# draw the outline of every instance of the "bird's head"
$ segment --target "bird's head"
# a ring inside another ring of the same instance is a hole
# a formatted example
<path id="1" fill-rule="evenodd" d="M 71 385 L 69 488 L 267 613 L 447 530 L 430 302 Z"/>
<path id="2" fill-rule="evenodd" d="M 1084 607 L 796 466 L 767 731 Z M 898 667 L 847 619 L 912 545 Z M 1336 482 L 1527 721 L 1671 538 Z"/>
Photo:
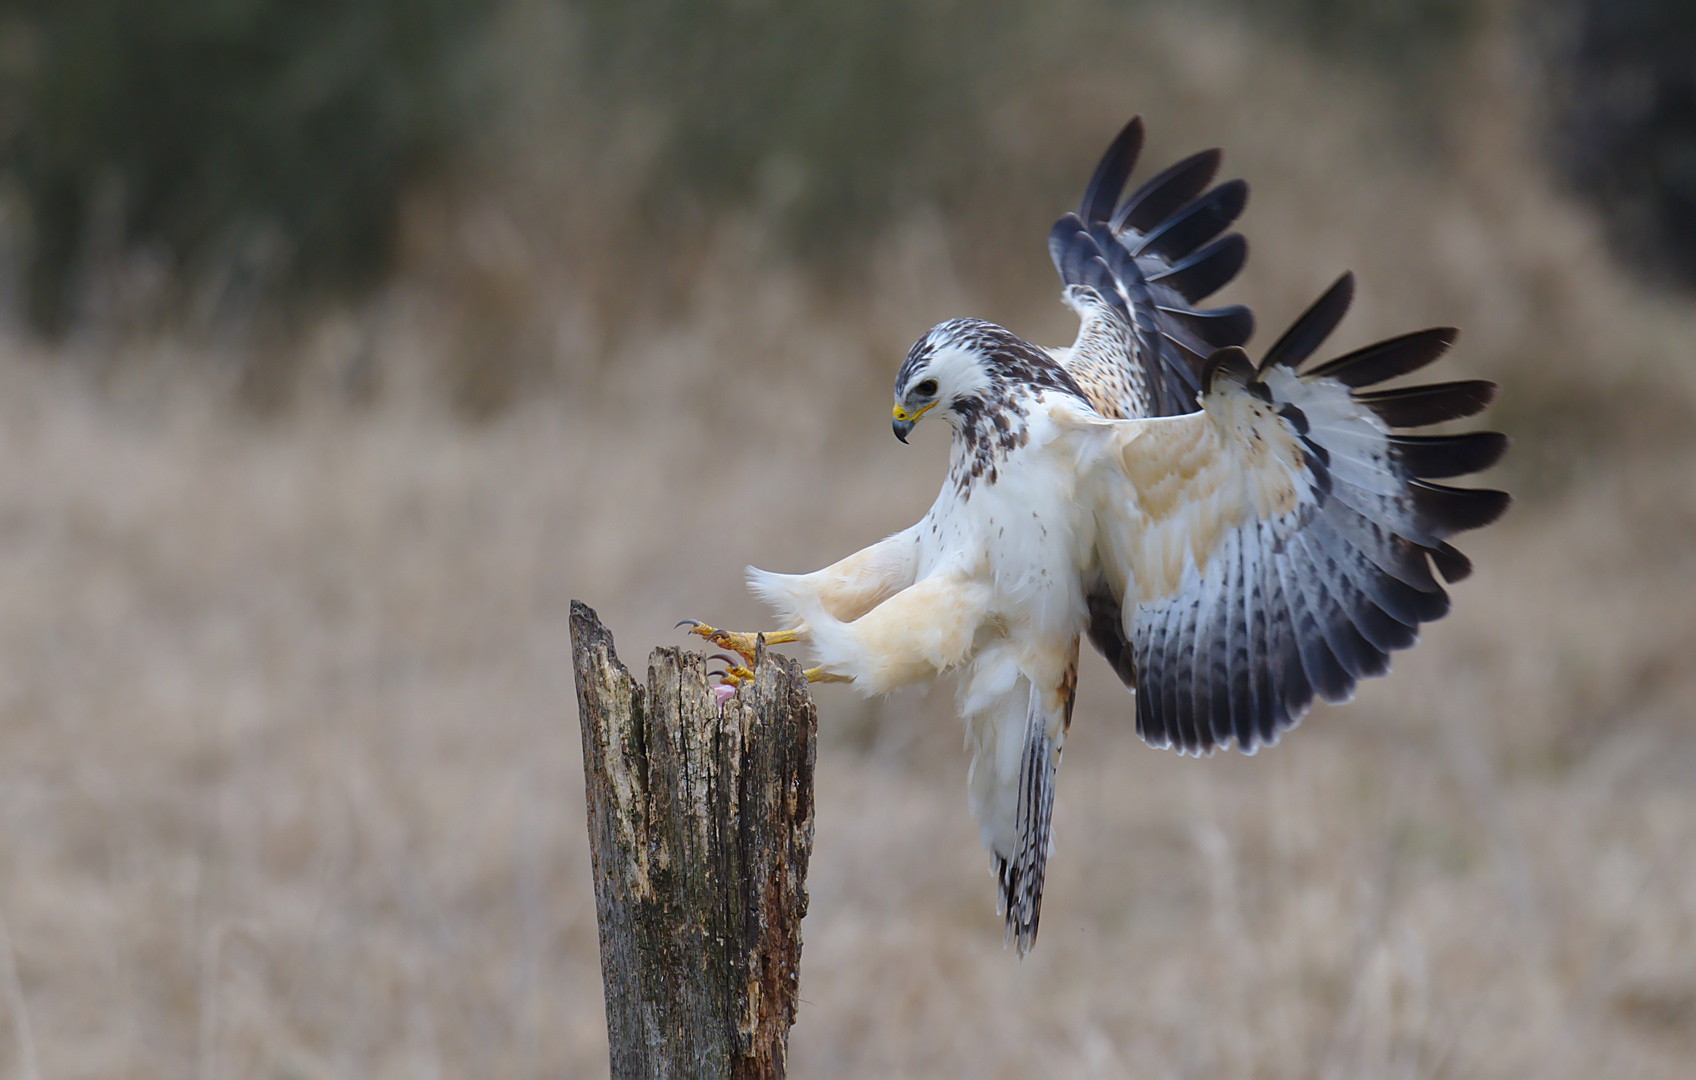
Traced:
<path id="1" fill-rule="evenodd" d="M 916 341 L 897 373 L 894 389 L 893 428 L 896 437 L 904 443 L 920 417 L 939 407 L 943 416 L 955 424 L 962 401 L 982 401 L 996 384 L 991 369 L 996 334 L 1011 338 L 1004 329 L 976 320 L 958 319 L 940 324 Z"/>

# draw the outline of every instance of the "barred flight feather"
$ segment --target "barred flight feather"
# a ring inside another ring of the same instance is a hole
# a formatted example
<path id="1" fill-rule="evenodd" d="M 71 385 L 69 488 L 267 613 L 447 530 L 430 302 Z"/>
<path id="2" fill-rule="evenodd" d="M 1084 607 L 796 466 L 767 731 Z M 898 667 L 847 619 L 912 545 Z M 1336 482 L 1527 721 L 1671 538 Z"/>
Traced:
<path id="1" fill-rule="evenodd" d="M 1372 396 L 1353 389 L 1412 371 L 1438 357 L 1454 337 L 1447 328 L 1404 335 L 1300 372 L 1299 368 L 1341 321 L 1352 294 L 1352 278 L 1345 275 L 1283 334 L 1255 367 L 1236 349 L 1221 350 L 1208 360 L 1202 414 L 1124 425 L 1124 463 L 1140 454 L 1137 470 L 1126 472 L 1128 508 L 1105 508 L 1106 528 L 1139 531 L 1144 541 L 1107 548 L 1134 553 L 1119 575 L 1141 598 L 1121 611 L 1137 659 L 1137 724 L 1145 739 L 1187 753 L 1206 753 L 1231 741 L 1249 752 L 1299 721 L 1315 696 L 1334 703 L 1350 699 L 1358 680 L 1387 673 L 1392 653 L 1416 643 L 1418 626 L 1447 612 L 1448 598 L 1432 567 L 1448 582 L 1464 577 L 1471 565 L 1446 537 L 1493 521 L 1507 505 L 1506 494 L 1430 482 L 1486 469 L 1502 456 L 1507 441 L 1495 432 L 1416 436 L 1392 432 L 1377 410 L 1418 418 L 1471 414 L 1490 399 L 1488 383 L 1454 383 Z M 1180 529 L 1194 541 L 1206 518 L 1172 516 L 1162 507 L 1231 498 L 1234 491 L 1257 492 L 1254 512 L 1200 546 L 1178 576 L 1168 561 L 1134 554 L 1166 551 Z M 1222 454 L 1217 465 L 1197 465 L 1197 450 Z M 1203 434 L 1209 423 L 1229 433 L 1223 438 Z"/>

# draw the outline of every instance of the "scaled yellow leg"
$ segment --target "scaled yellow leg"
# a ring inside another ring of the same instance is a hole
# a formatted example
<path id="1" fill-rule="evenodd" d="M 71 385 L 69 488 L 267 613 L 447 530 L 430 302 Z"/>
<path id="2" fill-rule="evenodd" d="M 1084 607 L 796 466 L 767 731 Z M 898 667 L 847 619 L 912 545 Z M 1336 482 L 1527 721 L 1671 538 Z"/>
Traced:
<path id="1" fill-rule="evenodd" d="M 689 632 L 721 647 L 728 648 L 742 656 L 749 664 L 753 663 L 758 638 L 761 632 L 740 633 L 723 630 L 692 620 L 684 620 L 677 625 L 690 625 Z M 763 632 L 767 646 L 797 641 L 801 637 L 796 629 Z"/>

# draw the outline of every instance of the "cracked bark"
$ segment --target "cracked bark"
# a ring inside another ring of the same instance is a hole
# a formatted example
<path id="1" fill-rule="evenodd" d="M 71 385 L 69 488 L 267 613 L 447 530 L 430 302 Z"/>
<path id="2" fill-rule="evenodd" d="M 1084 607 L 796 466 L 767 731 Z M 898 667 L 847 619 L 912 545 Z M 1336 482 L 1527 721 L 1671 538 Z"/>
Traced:
<path id="1" fill-rule="evenodd" d="M 812 844 L 816 713 L 798 663 L 759 648 L 752 680 L 720 708 L 709 691 L 703 654 L 663 648 L 652 651 L 644 688 L 617 659 L 612 637 L 589 607 L 573 600 L 571 630 L 582 735 L 588 815 L 613 1080 L 658 1080 L 662 1078 L 781 1078 L 785 1072 L 788 1033 L 795 1017 L 806 872 Z"/>

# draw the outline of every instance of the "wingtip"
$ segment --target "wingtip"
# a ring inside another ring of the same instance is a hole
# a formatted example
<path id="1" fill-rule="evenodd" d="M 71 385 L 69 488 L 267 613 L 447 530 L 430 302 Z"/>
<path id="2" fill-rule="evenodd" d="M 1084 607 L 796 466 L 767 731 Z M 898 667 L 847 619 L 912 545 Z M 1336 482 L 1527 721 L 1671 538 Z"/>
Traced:
<path id="1" fill-rule="evenodd" d="M 1473 565 L 1470 559 L 1446 541 L 1433 548 L 1427 550 L 1432 562 L 1447 584 L 1454 584 L 1465 579 L 1472 573 Z"/>
<path id="2" fill-rule="evenodd" d="M 1345 270 L 1333 283 L 1312 307 L 1316 309 L 1324 305 L 1327 311 L 1334 306 L 1338 309 L 1335 318 L 1335 322 L 1340 322 L 1352 305 L 1356 284 L 1355 276 L 1352 270 Z"/>
<path id="3" fill-rule="evenodd" d="M 1131 118 L 1110 143 L 1097 165 L 1079 203 L 1078 216 L 1085 222 L 1106 221 L 1112 216 L 1128 179 L 1135 166 L 1144 142 L 1144 129 L 1140 115 Z"/>
<path id="4" fill-rule="evenodd" d="M 1263 373 L 1275 365 L 1295 370 L 1327 339 L 1346 315 L 1352 305 L 1355 283 L 1353 271 L 1344 271 L 1289 327 L 1267 351 L 1257 369 Z"/>

